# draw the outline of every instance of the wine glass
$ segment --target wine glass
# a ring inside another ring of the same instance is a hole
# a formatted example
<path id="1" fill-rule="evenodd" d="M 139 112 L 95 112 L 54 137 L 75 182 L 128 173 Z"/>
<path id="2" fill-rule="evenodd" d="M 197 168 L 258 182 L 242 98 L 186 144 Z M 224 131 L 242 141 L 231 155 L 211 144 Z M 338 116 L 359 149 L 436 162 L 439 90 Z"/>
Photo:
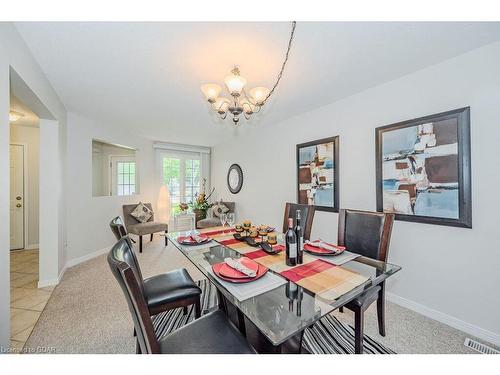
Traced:
<path id="1" fill-rule="evenodd" d="M 232 227 L 235 223 L 235 214 L 233 212 L 229 212 L 231 213 L 228 213 L 226 219 L 229 226 Z"/>
<path id="2" fill-rule="evenodd" d="M 220 216 L 220 220 L 223 227 L 223 232 L 224 230 L 224 229 L 227 219 L 227 215 L 225 213 L 221 213 Z"/>

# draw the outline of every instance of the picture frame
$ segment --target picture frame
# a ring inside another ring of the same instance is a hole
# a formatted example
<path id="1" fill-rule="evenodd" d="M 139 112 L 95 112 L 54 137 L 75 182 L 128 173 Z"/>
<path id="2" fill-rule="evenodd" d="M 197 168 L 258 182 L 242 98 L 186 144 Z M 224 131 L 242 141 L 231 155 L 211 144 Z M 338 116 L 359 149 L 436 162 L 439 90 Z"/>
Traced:
<path id="1" fill-rule="evenodd" d="M 315 205 L 315 210 L 333 212 L 339 212 L 339 136 L 334 136 L 304 143 L 296 144 L 297 184 L 297 202 L 301 204 Z"/>
<path id="2" fill-rule="evenodd" d="M 393 212 L 397 220 L 457 227 L 472 228 L 471 164 L 470 135 L 470 106 L 384 126 L 375 129 L 376 153 L 376 190 L 377 212 Z"/>

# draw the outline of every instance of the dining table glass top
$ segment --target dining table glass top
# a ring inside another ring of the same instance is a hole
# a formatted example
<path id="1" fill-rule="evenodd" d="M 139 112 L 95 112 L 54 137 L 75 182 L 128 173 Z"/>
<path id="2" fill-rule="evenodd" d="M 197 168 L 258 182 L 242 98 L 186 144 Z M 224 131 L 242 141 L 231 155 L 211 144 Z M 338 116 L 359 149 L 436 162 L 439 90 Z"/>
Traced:
<path id="1" fill-rule="evenodd" d="M 321 290 L 315 289 L 316 284 L 306 284 L 296 281 L 299 285 L 282 276 L 275 268 L 269 266 L 269 272 L 283 279 L 283 284 L 260 294 L 243 300 L 238 299 L 211 270 L 212 265 L 223 262 L 226 257 L 237 259 L 246 255 L 221 243 L 222 241 L 215 238 L 205 244 L 193 246 L 180 245 L 177 241 L 178 236 L 188 236 L 190 232 L 174 232 L 167 234 L 170 240 L 180 252 L 186 256 L 202 273 L 205 277 L 211 281 L 225 298 L 239 309 L 259 330 L 273 345 L 278 345 L 307 328 L 322 317 L 352 300 L 368 289 L 379 284 L 402 268 L 396 265 L 360 256 L 339 266 L 334 266 L 337 273 L 353 275 L 357 278 L 357 285 L 351 288 L 346 288 L 340 293 L 337 287 L 322 284 Z M 278 244 L 284 244 L 284 234 L 278 234 Z M 231 231 L 226 227 L 227 237 L 233 236 Z M 209 228 L 213 231 L 221 228 Z M 355 248 L 348 251 L 355 253 Z"/>

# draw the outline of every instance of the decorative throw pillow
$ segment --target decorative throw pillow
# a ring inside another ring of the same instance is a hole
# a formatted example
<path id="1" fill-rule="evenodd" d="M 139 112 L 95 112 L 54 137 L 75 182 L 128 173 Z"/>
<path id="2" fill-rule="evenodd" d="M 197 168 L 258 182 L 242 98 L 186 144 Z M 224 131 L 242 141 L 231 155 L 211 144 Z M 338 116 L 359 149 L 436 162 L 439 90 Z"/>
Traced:
<path id="1" fill-rule="evenodd" d="M 131 213 L 131 215 L 139 221 L 139 222 L 144 223 L 146 222 L 152 217 L 153 213 L 150 209 L 141 202 L 136 206 L 136 207 Z"/>
<path id="2" fill-rule="evenodd" d="M 220 217 L 221 214 L 224 214 L 228 212 L 230 210 L 221 202 L 219 202 L 212 207 L 213 212 L 216 217 Z"/>

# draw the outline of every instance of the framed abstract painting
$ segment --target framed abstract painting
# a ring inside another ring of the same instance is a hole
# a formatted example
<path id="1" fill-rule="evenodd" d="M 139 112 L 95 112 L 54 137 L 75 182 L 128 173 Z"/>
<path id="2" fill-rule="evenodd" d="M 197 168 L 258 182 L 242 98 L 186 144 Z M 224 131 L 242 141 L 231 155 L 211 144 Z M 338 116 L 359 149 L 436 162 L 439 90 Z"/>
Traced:
<path id="1" fill-rule="evenodd" d="M 470 109 L 468 107 L 376 128 L 376 161 L 377 211 L 396 213 L 396 219 L 407 221 L 472 228 L 470 132 Z"/>
<path id="2" fill-rule="evenodd" d="M 338 165 L 339 137 L 337 136 L 300 144 L 296 145 L 297 163 L 297 200 L 299 204 L 305 204 L 314 205 L 316 210 L 325 211 L 338 212 L 339 206 L 339 167 Z"/>

